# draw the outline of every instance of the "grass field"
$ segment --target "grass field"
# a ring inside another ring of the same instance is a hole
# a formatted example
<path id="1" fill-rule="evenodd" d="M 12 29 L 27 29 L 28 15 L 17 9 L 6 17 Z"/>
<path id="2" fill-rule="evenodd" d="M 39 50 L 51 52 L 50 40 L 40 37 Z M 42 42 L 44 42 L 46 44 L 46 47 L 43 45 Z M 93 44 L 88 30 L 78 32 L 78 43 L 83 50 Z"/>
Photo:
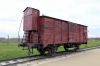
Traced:
<path id="1" fill-rule="evenodd" d="M 18 47 L 17 43 L 10 43 L 8 46 L 7 43 L 0 43 L 0 60 L 2 60 L 14 58 L 26 56 L 28 56 L 27 52 L 29 51 L 26 50 L 22 50 L 22 47 Z M 100 41 L 88 41 L 87 47 L 98 46 L 100 45 Z M 60 51 L 64 51 L 64 48 L 62 46 L 58 48 L 58 53 Z M 35 55 L 39 54 L 37 50 L 35 49 L 34 48 L 34 53 Z M 79 47 L 82 48 L 86 48 L 86 46 L 87 45 L 83 44 Z M 27 48 L 26 47 L 26 49 L 27 49 Z"/>

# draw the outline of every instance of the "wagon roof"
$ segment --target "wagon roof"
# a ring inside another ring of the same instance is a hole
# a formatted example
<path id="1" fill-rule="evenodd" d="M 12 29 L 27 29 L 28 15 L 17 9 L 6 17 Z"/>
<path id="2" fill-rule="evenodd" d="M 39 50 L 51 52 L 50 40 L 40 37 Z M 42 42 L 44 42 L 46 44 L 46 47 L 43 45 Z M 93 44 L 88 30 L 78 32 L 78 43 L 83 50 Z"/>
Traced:
<path id="1" fill-rule="evenodd" d="M 88 27 L 88 26 L 76 23 L 64 20 L 52 17 L 44 15 L 43 15 L 39 17 L 44 17 L 54 19 L 66 22 L 77 24 L 79 25 Z"/>

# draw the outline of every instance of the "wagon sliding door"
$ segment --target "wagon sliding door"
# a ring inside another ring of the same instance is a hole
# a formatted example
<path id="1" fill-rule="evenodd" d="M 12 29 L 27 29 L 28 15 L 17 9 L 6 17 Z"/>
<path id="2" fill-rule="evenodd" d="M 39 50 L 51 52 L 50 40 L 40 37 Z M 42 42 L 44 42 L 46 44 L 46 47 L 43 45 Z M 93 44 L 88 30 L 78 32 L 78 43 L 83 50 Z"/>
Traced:
<path id="1" fill-rule="evenodd" d="M 47 46 L 49 44 L 54 44 L 54 38 L 53 40 L 54 36 L 53 38 L 54 32 L 54 20 L 50 18 L 46 18 L 45 16 L 44 21 L 44 45 Z"/>
<path id="2" fill-rule="evenodd" d="M 83 45 L 84 42 L 86 45 L 87 41 L 87 27 L 85 26 L 81 26 L 80 24 L 80 41 Z"/>
<path id="3" fill-rule="evenodd" d="M 62 22 L 62 36 L 61 34 L 62 39 L 62 43 L 68 43 L 68 23 L 66 22 Z"/>
<path id="4" fill-rule="evenodd" d="M 79 33 L 78 30 L 78 25 L 74 23 L 69 23 L 69 43 L 77 43 L 79 41 L 77 33 L 78 34 Z"/>
<path id="5" fill-rule="evenodd" d="M 55 25 L 55 28 L 54 39 L 55 37 L 54 42 L 56 44 L 61 44 L 61 31 L 62 25 L 60 20 L 55 20 L 54 25 L 55 23 L 54 27 Z"/>
<path id="6" fill-rule="evenodd" d="M 86 45 L 87 43 L 87 26 L 84 26 L 84 30 L 83 37 L 84 35 L 83 40 Z"/>

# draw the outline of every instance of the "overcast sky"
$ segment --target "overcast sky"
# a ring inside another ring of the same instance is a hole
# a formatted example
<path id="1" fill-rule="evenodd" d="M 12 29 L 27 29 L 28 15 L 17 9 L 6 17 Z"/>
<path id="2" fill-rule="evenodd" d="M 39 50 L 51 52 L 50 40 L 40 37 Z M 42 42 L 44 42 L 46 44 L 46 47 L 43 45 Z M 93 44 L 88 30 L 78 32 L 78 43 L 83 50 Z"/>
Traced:
<path id="1" fill-rule="evenodd" d="M 17 37 L 18 35 L 18 31 L 21 20 L 23 16 L 23 10 L 27 7 L 32 7 L 40 10 L 41 15 L 43 14 L 49 16 L 61 19 L 66 20 L 77 23 L 85 25 L 89 26 L 88 27 L 88 37 L 96 37 L 96 36 L 100 37 L 100 0 L 0 0 L 0 37 L 7 37 L 8 34 L 11 37 Z M 21 37 L 23 35 L 23 31 L 22 29 L 23 25 L 22 25 L 20 33 Z"/>

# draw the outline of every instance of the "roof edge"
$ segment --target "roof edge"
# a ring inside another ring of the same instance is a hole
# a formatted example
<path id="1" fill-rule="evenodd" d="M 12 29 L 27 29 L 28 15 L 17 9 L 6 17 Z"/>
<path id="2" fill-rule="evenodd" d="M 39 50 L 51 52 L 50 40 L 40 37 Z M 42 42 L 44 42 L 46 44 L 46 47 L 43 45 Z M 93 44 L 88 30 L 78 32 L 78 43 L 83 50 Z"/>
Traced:
<path id="1" fill-rule="evenodd" d="M 26 8 L 23 12 L 28 8 L 35 9 L 33 10 L 37 10 L 40 11 L 38 9 L 30 7 L 26 7 Z"/>
<path id="2" fill-rule="evenodd" d="M 57 18 L 44 15 L 40 16 L 41 17 L 45 17 L 55 19 L 60 20 L 66 22 L 74 23 L 75 24 L 84 26 L 88 27 L 88 26 L 76 23 L 70 21 L 64 20 Z"/>

